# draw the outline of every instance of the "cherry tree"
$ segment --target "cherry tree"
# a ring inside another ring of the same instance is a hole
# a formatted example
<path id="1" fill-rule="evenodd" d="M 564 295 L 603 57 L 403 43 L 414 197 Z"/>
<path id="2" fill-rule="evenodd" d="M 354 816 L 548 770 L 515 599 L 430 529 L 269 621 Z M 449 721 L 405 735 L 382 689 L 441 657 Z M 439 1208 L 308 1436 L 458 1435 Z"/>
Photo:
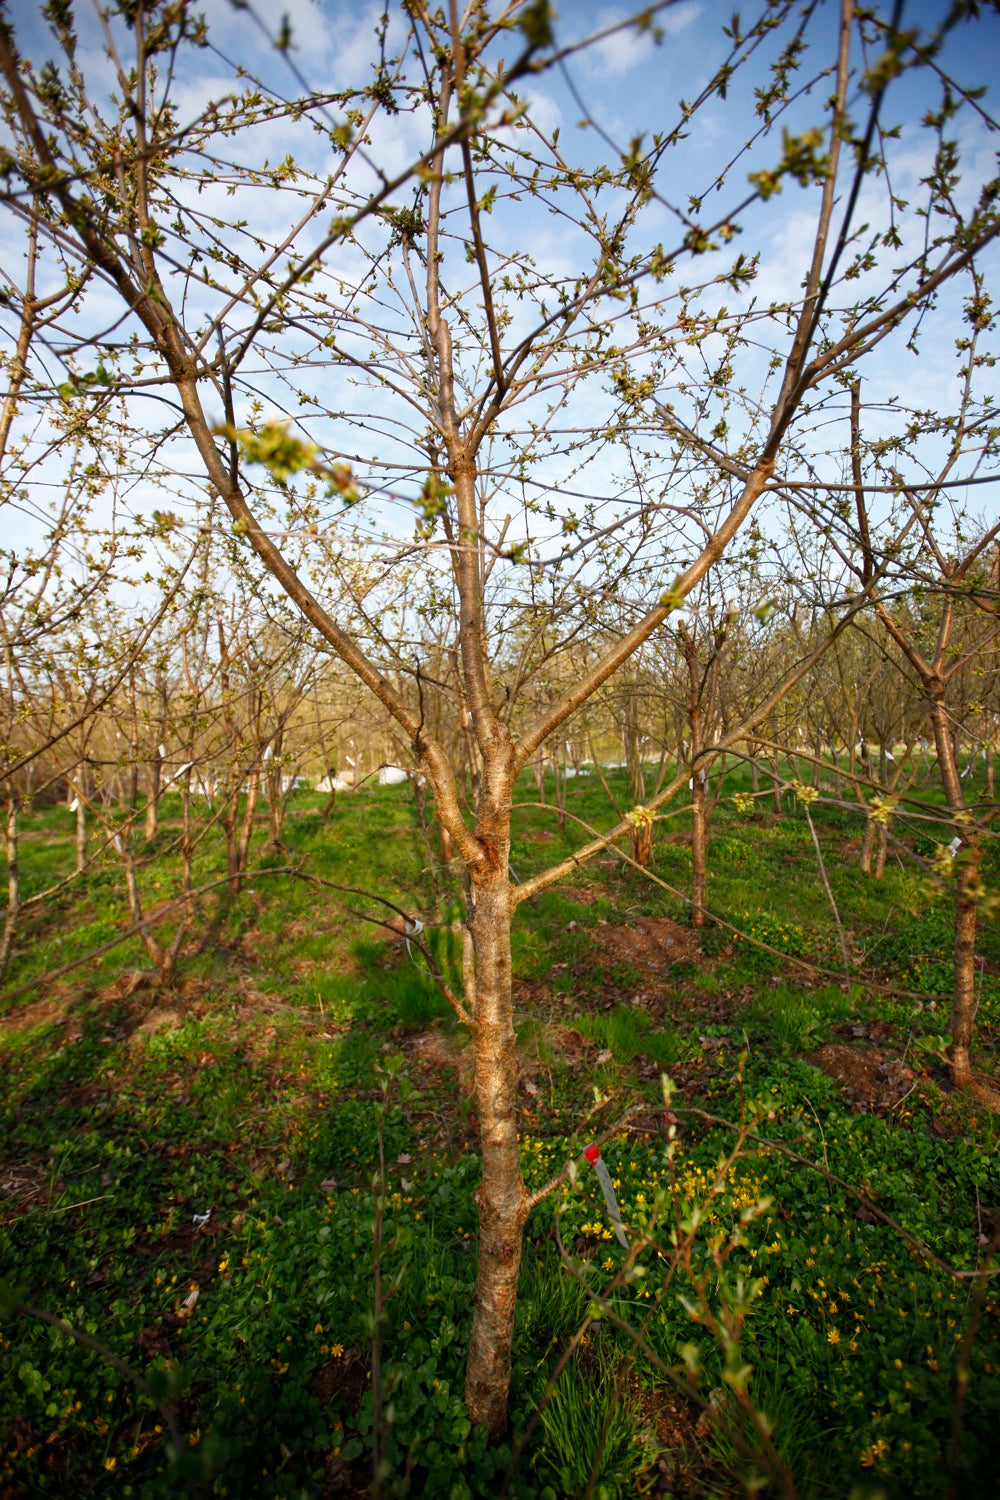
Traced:
<path id="1" fill-rule="evenodd" d="M 472 1034 L 482 1163 L 479 1260 L 465 1389 L 470 1417 L 496 1433 L 504 1427 L 522 1236 L 532 1205 L 518 1158 L 510 934 L 517 905 L 560 875 L 561 865 L 515 888 L 509 870 L 513 790 L 519 774 L 661 627 L 725 555 L 751 514 L 804 477 L 814 485 L 836 446 L 827 421 L 854 372 L 950 308 L 947 286 L 976 269 L 997 234 L 997 185 L 975 152 L 961 197 L 943 166 L 897 191 L 891 98 L 936 89 L 946 111 L 987 129 L 974 79 L 952 79 L 948 17 L 927 33 L 900 30 L 899 9 L 770 5 L 728 25 L 721 59 L 692 96 L 665 102 L 652 132 L 616 143 L 580 95 L 571 67 L 608 37 L 562 38 L 545 0 L 434 10 L 414 0 L 381 16 L 365 74 L 316 91 L 302 80 L 288 37 L 221 87 L 203 59 L 213 33 L 185 0 L 123 0 L 100 11 L 86 50 L 68 4 L 46 6 L 50 35 L 35 51 L 15 21 L 0 36 L 7 128 L 7 209 L 87 279 L 60 328 L 69 399 L 83 422 L 107 401 L 100 370 L 129 409 L 134 445 L 122 461 L 136 476 L 173 476 L 179 525 L 203 524 L 205 484 L 226 509 L 234 536 L 392 720 L 433 789 L 437 817 L 464 869 L 468 936 L 464 994 L 453 1003 Z M 382 621 L 416 609 L 416 581 L 448 616 L 464 744 L 461 759 L 428 720 L 418 631 L 391 638 Z M 525 605 L 601 641 L 584 668 L 531 708 L 532 658 L 509 680 L 508 624 Z M 311 544 L 334 549 L 346 578 L 365 559 L 348 601 L 315 585 L 307 563 Z M 731 161 L 698 152 L 698 122 L 728 114 Z M 623 23 L 653 50 L 669 4 Z M 566 132 L 550 123 L 557 89 L 582 124 Z M 944 130 L 930 121 L 928 146 L 922 149 L 933 162 Z M 795 246 L 782 206 L 796 193 Z"/>

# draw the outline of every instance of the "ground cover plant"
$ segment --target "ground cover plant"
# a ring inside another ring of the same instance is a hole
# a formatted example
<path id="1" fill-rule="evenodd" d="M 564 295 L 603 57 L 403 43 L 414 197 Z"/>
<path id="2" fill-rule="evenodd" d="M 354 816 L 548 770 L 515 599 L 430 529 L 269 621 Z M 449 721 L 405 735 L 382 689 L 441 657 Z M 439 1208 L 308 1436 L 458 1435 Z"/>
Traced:
<path id="1" fill-rule="evenodd" d="M 943 1058 L 940 972 L 949 962 L 949 888 L 903 850 L 879 882 L 857 874 L 863 813 L 811 806 L 840 923 L 851 933 L 852 974 L 840 977 L 833 908 L 802 889 L 814 848 L 801 804 L 740 806 L 750 775 L 740 770 L 713 814 L 705 930 L 692 929 L 684 895 L 691 868 L 682 798 L 665 810 L 646 874 L 610 855 L 522 906 L 515 926 L 518 1150 L 530 1192 L 575 1165 L 530 1217 L 515 1336 L 510 1433 L 498 1443 L 470 1424 L 461 1394 L 476 1255 L 477 1126 L 469 1049 L 417 943 L 447 982 L 462 962 L 446 891 L 434 926 L 413 788 L 369 786 L 339 799 L 325 822 L 321 794 L 294 794 L 279 856 L 263 855 L 265 818 L 241 893 L 208 897 L 171 984 L 160 983 L 134 939 L 33 992 L 15 991 L 128 924 L 110 865 L 62 895 L 58 918 L 14 964 L 4 1005 L 1 1181 L 3 1494 L 216 1494 L 731 1495 L 758 1484 L 804 1496 L 986 1493 L 996 1464 L 995 1411 L 1000 1395 L 1000 1295 L 992 1278 L 1000 1220 L 995 1118 L 951 1087 Z M 73 862 L 73 815 L 48 807 L 29 817 L 22 872 L 26 890 Z M 512 864 L 522 880 L 573 842 L 555 806 L 515 808 Z M 997 1067 L 1000 943 L 990 918 L 979 925 L 981 1065 Z M 629 1235 L 622 1247 L 582 1147 L 599 1138 Z M 566 798 L 570 816 L 592 827 L 608 819 L 605 789 L 589 775 Z M 153 848 L 148 879 L 169 889 L 178 856 Z M 429 921 L 420 934 L 364 890 Z M 289 868 L 354 890 L 349 896 L 274 870 Z M 221 833 L 204 846 L 205 875 L 225 854 Z M 626 797 L 626 772 L 610 770 L 609 790 Z"/>

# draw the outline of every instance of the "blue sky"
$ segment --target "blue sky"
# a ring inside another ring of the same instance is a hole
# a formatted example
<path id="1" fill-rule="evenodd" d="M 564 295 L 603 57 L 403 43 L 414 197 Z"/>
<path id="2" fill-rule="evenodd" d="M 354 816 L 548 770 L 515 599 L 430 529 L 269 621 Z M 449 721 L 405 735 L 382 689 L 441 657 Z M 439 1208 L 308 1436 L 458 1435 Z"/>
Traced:
<path id="1" fill-rule="evenodd" d="M 795 133 L 823 123 L 829 78 L 821 79 L 781 115 L 772 134 L 746 149 L 758 126 L 754 93 L 767 85 L 767 62 L 789 35 L 796 13 L 731 83 L 726 100 L 714 98 L 694 116 L 632 232 L 636 254 L 659 242 L 677 250 L 689 223 L 731 219 L 732 240 L 696 257 L 680 256 L 656 318 L 671 319 L 682 299 L 678 291 L 721 276 L 740 253 L 760 256 L 756 280 L 744 291 L 709 286 L 691 305 L 735 316 L 754 299 L 759 316 L 740 351 L 730 386 L 747 392 L 729 411 L 732 439 L 752 434 L 771 351 L 788 348 L 781 317 L 767 310 L 795 300 L 811 246 L 819 188 L 788 182 L 768 201 L 737 210 L 749 191 L 749 173 L 777 163 L 783 127 Z M 342 366 L 320 365 L 313 337 L 287 329 L 273 340 L 275 357 L 247 364 L 248 389 L 236 399 L 239 420 L 254 420 L 251 398 L 349 462 L 380 499 L 348 516 L 329 517 L 380 556 L 413 530 L 408 498 L 419 490 L 423 423 L 417 402 L 419 333 L 400 261 L 386 261 L 384 221 L 362 228 L 356 246 L 331 250 L 321 272 L 331 300 L 340 306 L 358 292 L 359 321 L 351 330 L 341 319 L 336 337 L 357 353 L 375 328 L 392 328 L 409 352 L 396 372 L 384 350 L 367 380 Z M 621 446 L 580 435 L 601 432 L 616 408 L 604 372 L 561 390 L 558 359 L 553 378 L 516 408 L 494 445 L 493 524 L 511 540 L 526 528 L 538 558 L 557 558 L 565 513 L 582 511 L 588 494 L 601 508 L 594 525 L 633 519 L 672 474 L 679 503 L 687 503 L 691 477 L 658 463 L 655 432 L 639 445 L 650 458 L 641 477 Z M 558 130 L 565 157 L 587 165 L 627 147 L 677 125 L 681 100 L 694 101 L 727 55 L 730 7 L 685 0 L 659 15 L 662 38 L 629 27 L 575 53 L 564 66 L 526 80 L 519 91 L 542 139 Z M 288 98 L 301 91 L 296 73 L 315 91 L 364 86 L 372 77 L 379 9 L 375 6 L 295 0 L 286 5 L 293 48 L 285 58 L 268 43 L 267 28 L 223 0 L 204 4 L 210 48 L 186 53 L 171 90 L 182 124 L 235 88 L 234 64 Z M 220 146 L 236 164 L 225 183 L 177 188 L 191 209 L 244 220 L 261 242 L 276 246 L 334 158 L 328 138 L 302 120 L 282 119 Z M 956 392 L 955 336 L 963 330 L 959 290 L 944 293 L 923 325 L 917 354 L 895 335 L 867 361 L 864 385 L 870 437 L 891 435 L 902 407 L 949 410 Z M 592 265 L 595 241 L 562 214 L 555 192 L 501 205 L 488 218 L 496 276 L 533 258 L 539 278 L 567 282 Z M 910 206 L 898 214 L 905 249 L 923 227 L 913 212 L 933 148 L 920 116 L 937 102 L 938 85 L 925 74 L 903 78 L 890 95 L 882 122 L 900 133 L 889 144 L 893 191 Z M 788 458 L 786 472 L 799 475 L 810 460 L 834 481 L 844 476 L 846 399 L 837 386 L 819 397 Z M 428 119 L 418 111 L 375 118 L 367 157 L 389 176 L 403 170 L 428 143 Z M 965 81 L 990 86 L 1000 41 L 1000 19 L 988 11 L 976 25 L 957 28 L 941 60 Z M 472 326 L 482 306 L 467 264 L 460 204 L 445 259 L 449 285 L 470 319 L 462 357 L 468 382 L 482 381 L 483 341 Z M 959 200 L 995 170 L 995 140 L 976 108 L 966 107 L 953 125 L 970 171 L 955 190 Z M 181 436 L 164 451 L 162 472 L 178 514 L 195 525 L 202 484 L 191 447 Z M 97 286 L 63 339 L 53 339 L 44 364 L 55 385 L 72 335 L 115 325 L 121 312 L 114 296 Z M 628 15 L 623 8 L 566 3 L 555 20 L 555 42 L 561 46 L 607 29 Z M 80 6 L 81 61 L 96 97 L 115 85 L 92 11 Z M 815 9 L 803 77 L 829 67 L 840 8 L 828 1 Z M 303 174 L 299 198 L 240 182 L 240 169 L 273 166 L 293 154 Z M 679 395 L 666 374 L 658 395 L 691 414 L 694 389 L 721 352 L 722 335 L 712 334 L 692 358 L 688 392 Z M 168 289 L 201 327 L 224 306 L 223 294 L 169 280 Z M 17 0 L 9 9 L 26 55 L 43 45 L 37 4 Z M 911 444 L 909 478 L 920 479 L 941 460 L 942 439 L 929 432 Z M 863 187 L 858 219 L 874 226 L 887 222 L 887 188 L 872 178 Z M 532 297 L 496 291 L 510 315 L 507 348 L 530 326 Z M 23 222 L 5 218 L 0 239 L 16 299 Z M 122 502 L 144 514 L 163 503 L 153 465 Z M 537 459 L 523 472 L 514 462 L 531 442 L 530 427 L 547 419 L 577 435 L 537 441 Z M 36 526 L 21 508 L 8 506 L 4 533 L 25 539 Z M 944 7 L 909 4 L 904 25 L 933 26 Z M 863 292 L 885 273 L 863 273 L 834 296 L 834 307 Z M 352 169 L 352 193 L 369 192 L 378 177 L 358 159 Z M 524 517 L 523 501 L 550 496 L 554 518 Z M 246 313 L 235 308 L 224 317 L 224 335 L 235 342 Z M 327 213 L 302 230 L 301 245 L 312 245 L 330 222 Z M 616 189 L 600 198 L 611 221 L 626 196 Z M 993 248 L 983 256 L 986 279 L 996 281 L 997 255 Z M 132 398 L 131 409 L 159 420 L 154 403 Z M 512 58 L 521 42 L 515 30 L 499 49 Z M 639 374 L 653 367 L 640 350 L 631 360 Z M 16 323 L 10 307 L 1 322 L 8 340 Z M 994 377 L 985 368 L 978 377 L 985 396 Z M 995 504 L 985 490 L 973 499 L 979 509 Z M 721 189 L 711 187 L 729 161 L 734 162 Z M 403 24 L 394 12 L 387 50 Z M 315 119 L 337 124 L 338 105 Z M 60 479 L 51 461 L 44 475 L 57 488 Z M 563 397 L 555 419 L 545 413 Z M 724 395 L 708 409 L 722 413 Z"/>

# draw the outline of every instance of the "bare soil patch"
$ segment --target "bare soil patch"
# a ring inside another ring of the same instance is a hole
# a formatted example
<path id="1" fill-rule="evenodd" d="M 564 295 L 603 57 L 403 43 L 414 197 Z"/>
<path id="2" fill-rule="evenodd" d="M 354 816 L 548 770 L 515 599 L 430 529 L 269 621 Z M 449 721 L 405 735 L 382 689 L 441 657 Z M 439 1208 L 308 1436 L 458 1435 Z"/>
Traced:
<path id="1" fill-rule="evenodd" d="M 881 1113 L 892 1109 L 913 1086 L 914 1073 L 898 1054 L 880 1046 L 854 1047 L 839 1043 L 829 1043 L 803 1055 L 804 1059 L 833 1079 L 857 1112 Z"/>
<path id="2" fill-rule="evenodd" d="M 573 887 L 567 886 L 562 888 L 562 895 L 564 899 L 587 906 L 593 906 L 599 898 L 600 893 L 592 887 Z"/>
<path id="3" fill-rule="evenodd" d="M 58 998 L 48 997 L 19 1008 L 7 1015 L 0 1017 L 0 1025 L 14 1031 L 31 1028 L 35 1026 L 47 1024 L 53 1026 L 66 1024 L 70 998 L 67 994 Z"/>
<path id="4" fill-rule="evenodd" d="M 701 963 L 704 957 L 697 931 L 682 926 L 667 917 L 641 917 L 631 926 L 616 926 L 600 923 L 594 933 L 595 940 L 613 962 L 627 963 L 652 974 L 661 975 L 673 964 L 680 962 Z"/>
<path id="5" fill-rule="evenodd" d="M 0 1223 L 10 1224 L 30 1208 L 47 1205 L 50 1200 L 50 1183 L 48 1175 L 33 1162 L 0 1162 Z M 59 1190 L 53 1183 L 52 1188 L 57 1194 Z"/>
<path id="6" fill-rule="evenodd" d="M 130 1038 L 130 1043 L 135 1043 L 163 1029 L 178 1029 L 183 1023 L 184 1016 L 180 1010 L 170 1007 L 155 1006 L 136 1027 Z"/>
<path id="7" fill-rule="evenodd" d="M 404 1049 L 411 1058 L 430 1074 L 448 1073 L 457 1078 L 463 1093 L 472 1095 L 474 1080 L 474 1059 L 471 1048 L 459 1039 L 435 1030 L 429 1030 L 411 1036 L 404 1041 Z"/>

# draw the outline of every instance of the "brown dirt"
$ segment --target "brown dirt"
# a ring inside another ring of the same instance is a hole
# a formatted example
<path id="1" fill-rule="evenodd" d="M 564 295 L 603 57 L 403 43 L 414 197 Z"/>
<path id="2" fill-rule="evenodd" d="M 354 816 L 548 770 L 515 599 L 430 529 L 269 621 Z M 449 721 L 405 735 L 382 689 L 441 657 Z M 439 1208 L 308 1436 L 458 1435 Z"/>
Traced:
<path id="1" fill-rule="evenodd" d="M 425 1074 L 425 1087 L 429 1076 L 439 1078 L 439 1086 L 447 1090 L 452 1079 L 456 1079 L 467 1100 L 473 1098 L 475 1061 L 473 1050 L 466 1037 L 448 1035 L 435 1029 L 400 1037 L 401 1044 L 411 1062 Z M 546 1031 L 556 1052 L 566 1061 L 573 1062 L 597 1050 L 597 1046 L 572 1027 L 552 1026 Z M 519 1048 L 517 1083 L 519 1091 L 531 1100 L 539 1094 L 539 1080 L 548 1077 L 548 1066 L 537 1052 Z"/>
<path id="2" fill-rule="evenodd" d="M 641 917 L 631 926 L 614 926 L 599 922 L 594 934 L 596 942 L 613 962 L 625 963 L 659 976 L 675 962 L 701 963 L 703 956 L 697 931 L 680 925 L 666 917 Z"/>
<path id="3" fill-rule="evenodd" d="M 563 899 L 589 906 L 594 905 L 599 898 L 600 892 L 591 887 L 563 887 L 562 892 Z"/>
<path id="4" fill-rule="evenodd" d="M 318 1368 L 311 1383 L 312 1392 L 323 1407 L 344 1408 L 353 1414 L 359 1410 L 369 1383 L 369 1363 L 358 1351 L 347 1349 L 339 1359 L 330 1359 Z M 370 1472 L 359 1471 L 331 1451 L 325 1456 L 323 1482 L 321 1492 L 323 1500 L 335 1496 L 365 1496 L 369 1494 Z"/>
<path id="5" fill-rule="evenodd" d="M 447 1073 L 456 1076 L 464 1094 L 472 1096 L 474 1081 L 474 1059 L 471 1047 L 458 1038 L 448 1036 L 438 1031 L 428 1030 L 404 1039 L 404 1049 L 419 1066 L 431 1074 Z"/>
<path id="6" fill-rule="evenodd" d="M 802 1055 L 805 1060 L 835 1080 L 856 1112 L 882 1113 L 892 1109 L 913 1087 L 914 1072 L 898 1054 L 879 1046 L 850 1046 L 838 1043 L 829 1043 Z"/>
<path id="7" fill-rule="evenodd" d="M 239 994 L 240 1008 L 236 1015 L 239 1020 L 253 1020 L 264 1014 L 297 1013 L 297 1008 L 289 1005 L 280 994 L 259 991 L 248 985 Z"/>
<path id="8" fill-rule="evenodd" d="M 0 1018 L 0 1025 L 12 1031 L 16 1031 L 46 1024 L 53 1026 L 67 1024 L 66 1040 L 77 1040 L 80 1034 L 79 1027 L 69 1022 L 67 1013 L 71 1002 L 70 995 L 62 995 L 57 998 L 51 996 L 22 1007 Z"/>
<path id="9" fill-rule="evenodd" d="M 552 998 L 550 987 L 545 981 L 514 977 L 512 983 L 513 997 L 518 1007 L 526 1009 L 535 1015 L 541 1014 L 550 1003 Z"/>
<path id="10" fill-rule="evenodd" d="M 134 1044 L 162 1029 L 177 1029 L 183 1024 L 183 1015 L 180 1010 L 169 1007 L 157 1007 L 150 1011 L 134 1030 L 129 1043 Z"/>
<path id="11" fill-rule="evenodd" d="M 325 1407 L 336 1400 L 344 1402 L 349 1410 L 355 1411 L 359 1408 L 366 1389 L 368 1372 L 368 1363 L 362 1355 L 351 1349 L 346 1349 L 340 1358 L 331 1358 L 317 1369 L 312 1380 L 312 1389 L 318 1401 Z"/>
<path id="12" fill-rule="evenodd" d="M 121 975 L 114 981 L 99 991 L 98 998 L 102 1003 L 113 1003 L 130 998 L 153 983 L 154 975 L 152 971 L 130 970 Z"/>
<path id="13" fill-rule="evenodd" d="M 27 1210 L 47 1204 L 50 1200 L 50 1187 L 48 1175 L 31 1162 L 0 1162 L 0 1223 L 9 1224 L 15 1222 Z"/>

